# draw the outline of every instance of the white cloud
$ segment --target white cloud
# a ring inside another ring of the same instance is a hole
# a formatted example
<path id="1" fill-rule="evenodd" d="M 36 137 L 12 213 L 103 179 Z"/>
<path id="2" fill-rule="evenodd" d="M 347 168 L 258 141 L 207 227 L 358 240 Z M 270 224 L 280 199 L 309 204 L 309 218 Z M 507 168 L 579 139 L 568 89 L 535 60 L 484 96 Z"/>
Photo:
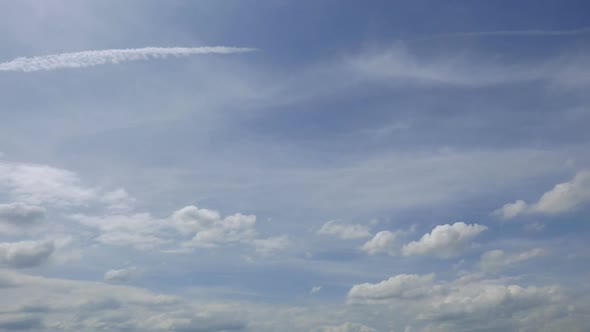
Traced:
<path id="1" fill-rule="evenodd" d="M 483 329 L 517 331 L 521 327 L 532 328 L 535 315 L 543 315 L 547 310 L 564 312 L 561 308 L 565 299 L 562 289 L 554 286 L 524 286 L 509 283 L 506 279 L 482 279 L 475 275 L 469 275 L 455 280 L 447 281 L 435 280 L 433 275 L 409 275 L 401 274 L 375 284 L 370 283 L 355 285 L 350 289 L 347 298 L 349 304 L 354 304 L 355 310 L 361 310 L 365 305 L 370 312 L 384 311 L 384 316 L 411 317 L 406 323 L 421 326 L 420 331 L 445 331 L 471 330 L 475 323 Z"/>
<path id="2" fill-rule="evenodd" d="M 434 274 L 423 275 L 401 274 L 375 284 L 366 283 L 353 286 L 349 291 L 347 297 L 349 302 L 369 302 L 386 300 L 394 298 L 406 299 L 423 297 L 435 290 L 433 283 L 434 279 Z"/>
<path id="3" fill-rule="evenodd" d="M 6 242 L 0 243 L 0 265 L 18 268 L 25 268 L 37 266 L 45 262 L 53 253 L 55 249 L 54 241 L 22 241 L 20 242 Z"/>
<path id="4" fill-rule="evenodd" d="M 101 200 L 106 204 L 108 209 L 114 211 L 125 211 L 132 210 L 136 202 L 136 199 L 128 194 L 126 190 L 122 188 L 120 188 L 113 191 L 107 192 L 102 196 Z"/>
<path id="5" fill-rule="evenodd" d="M 310 296 L 311 295 L 315 294 L 321 291 L 322 287 L 320 286 L 314 286 L 309 292 Z"/>
<path id="6" fill-rule="evenodd" d="M 29 205 L 48 205 L 61 208 L 77 206 L 102 205 L 113 211 L 128 210 L 132 208 L 135 201 L 123 188 L 112 191 L 104 191 L 99 188 L 84 185 L 76 173 L 71 171 L 40 164 L 17 163 L 0 161 L 0 188 L 6 190 L 13 199 Z"/>
<path id="7" fill-rule="evenodd" d="M 171 56 L 179 57 L 184 56 L 204 54 L 225 54 L 249 52 L 256 50 L 251 48 L 243 48 L 217 46 L 213 47 L 171 47 L 167 48 L 161 47 L 150 47 L 131 49 L 116 49 L 98 50 L 56 54 L 50 55 L 31 57 L 20 57 L 8 62 L 0 63 L 0 71 L 17 71 L 28 72 L 44 70 L 52 70 L 68 68 L 81 68 L 107 64 L 118 64 L 122 62 L 163 58 Z"/>
<path id="8" fill-rule="evenodd" d="M 317 328 L 312 330 L 311 332 L 379 332 L 372 328 L 368 327 L 364 325 L 353 323 L 347 322 L 340 325 L 328 325 Z"/>
<path id="9" fill-rule="evenodd" d="M 112 282 L 125 282 L 137 277 L 138 273 L 138 269 L 134 267 L 128 267 L 130 268 L 119 269 L 115 269 L 107 271 L 104 275 L 104 280 Z"/>
<path id="10" fill-rule="evenodd" d="M 10 234 L 17 233 L 35 226 L 39 224 L 39 221 L 45 217 L 46 210 L 43 208 L 38 206 L 20 202 L 15 202 L 17 203 L 0 204 L 0 233 L 4 232 Z"/>
<path id="11" fill-rule="evenodd" d="M 180 230 L 194 234 L 191 240 L 183 244 L 188 247 L 214 247 L 224 243 L 251 243 L 256 237 L 257 233 L 255 229 L 256 220 L 256 216 L 252 215 L 245 215 L 238 213 L 222 218 L 217 211 L 201 209 L 195 206 L 188 206 L 175 212 L 172 217 L 177 226 Z"/>
<path id="12" fill-rule="evenodd" d="M 256 249 L 256 251 L 262 254 L 270 254 L 282 250 L 286 248 L 290 245 L 290 241 L 288 236 L 283 235 L 281 236 L 270 237 L 265 239 L 256 239 L 252 241 Z"/>
<path id="13" fill-rule="evenodd" d="M 245 329 L 247 322 L 239 305 L 211 303 L 206 304 L 191 302 L 178 297 L 155 293 L 139 288 L 95 282 L 79 281 L 31 276 L 2 269 L 0 279 L 10 282 L 11 287 L 3 289 L 3 296 L 0 300 L 0 306 L 6 312 L 30 312 L 30 308 L 40 308 L 43 313 L 43 323 L 45 329 L 65 331 L 94 331 L 98 330 L 129 331 L 201 331 L 205 332 L 222 331 L 235 331 Z"/>
<path id="14" fill-rule="evenodd" d="M 515 217 L 528 210 L 528 206 L 526 202 L 522 200 L 518 200 L 513 203 L 508 203 L 502 206 L 501 208 L 494 211 L 493 214 L 499 216 L 504 219 L 510 219 Z"/>
<path id="15" fill-rule="evenodd" d="M 487 230 L 486 226 L 475 224 L 466 224 L 463 222 L 457 222 L 453 224 L 438 225 L 434 228 L 431 233 L 424 234 L 420 240 L 411 242 L 405 245 L 402 250 L 404 255 L 431 255 L 446 258 L 454 257 L 460 254 L 470 245 L 471 241 L 483 231 Z"/>
<path id="16" fill-rule="evenodd" d="M 371 236 L 371 234 L 368 227 L 363 225 L 355 224 L 341 224 L 336 221 L 332 220 L 324 224 L 317 232 L 317 234 L 326 235 L 332 235 L 340 237 L 342 239 L 350 239 L 363 238 Z"/>
<path id="17" fill-rule="evenodd" d="M 120 246 L 132 246 L 140 250 L 153 249 L 163 249 L 168 252 L 179 252 L 197 248 L 214 248 L 222 245 L 237 244 L 247 244 L 255 247 L 257 252 L 267 254 L 286 248 L 289 244 L 289 239 L 285 235 L 265 238 L 259 238 L 256 228 L 256 216 L 238 213 L 224 217 L 217 211 L 192 206 L 188 206 L 174 212 L 169 218 L 156 218 L 147 213 L 123 214 L 108 214 L 104 216 L 91 216 L 79 214 L 70 215 L 70 218 L 77 221 L 81 224 L 99 231 L 96 240 L 104 244 Z"/>
<path id="18" fill-rule="evenodd" d="M 518 263 L 540 256 L 544 254 L 544 250 L 539 248 L 535 248 L 530 250 L 521 252 L 513 253 L 507 253 L 502 250 L 493 250 L 485 252 L 481 257 L 479 264 L 480 269 L 487 271 L 496 271 L 514 264 Z"/>
<path id="19" fill-rule="evenodd" d="M 523 214 L 543 214 L 548 215 L 557 214 L 573 210 L 578 206 L 583 203 L 590 201 L 590 171 L 579 171 L 572 180 L 555 185 L 553 189 L 544 193 L 536 203 L 528 204 L 522 200 L 518 200 L 513 203 L 508 203 L 492 213 L 504 219 L 510 219 Z"/>
<path id="20" fill-rule="evenodd" d="M 132 246 L 138 249 L 154 249 L 170 240 L 163 237 L 163 229 L 166 225 L 165 221 L 154 218 L 149 213 L 139 213 L 135 214 L 127 215 L 122 214 L 101 216 L 89 216 L 78 214 L 69 217 L 85 226 L 97 229 L 101 232 L 96 239 L 102 243 L 110 245 L 123 246 Z"/>
<path id="21" fill-rule="evenodd" d="M 381 231 L 375 234 L 375 236 L 364 244 L 360 249 L 366 252 L 370 255 L 381 253 L 385 253 L 391 255 L 395 255 L 396 251 L 397 241 L 397 234 L 387 230 L 385 231 Z"/>
<path id="22" fill-rule="evenodd" d="M 45 203 L 63 206 L 86 204 L 89 200 L 95 199 L 97 195 L 97 191 L 92 188 L 87 188 L 81 185 L 81 181 L 75 173 L 65 170 L 44 165 L 0 162 L 0 186 L 6 187 L 11 195 L 16 199 L 31 204 L 39 205 Z"/>

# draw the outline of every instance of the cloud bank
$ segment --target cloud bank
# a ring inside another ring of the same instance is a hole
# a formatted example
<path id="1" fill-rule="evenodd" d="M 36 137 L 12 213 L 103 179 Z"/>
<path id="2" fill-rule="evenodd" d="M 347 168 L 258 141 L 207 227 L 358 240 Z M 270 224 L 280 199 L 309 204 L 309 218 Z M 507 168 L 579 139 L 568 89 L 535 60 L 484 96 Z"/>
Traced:
<path id="1" fill-rule="evenodd" d="M 570 211 L 584 203 L 590 201 L 590 171 L 586 170 L 577 173 L 573 179 L 567 182 L 556 184 L 554 188 L 544 193 L 538 201 L 532 204 L 529 204 L 522 200 L 518 200 L 513 203 L 508 203 L 491 213 L 503 219 L 511 219 L 524 214 L 534 214 L 553 215 Z"/>
<path id="2" fill-rule="evenodd" d="M 222 46 L 216 46 L 212 47 L 151 47 L 127 49 L 119 49 L 97 50 L 68 53 L 64 53 L 41 56 L 29 57 L 20 57 L 7 62 L 0 63 L 0 71 L 12 71 L 29 72 L 45 70 L 53 70 L 71 68 L 82 68 L 96 66 L 106 64 L 118 64 L 122 62 L 131 61 L 165 58 L 171 56 L 179 57 L 184 56 L 210 54 L 223 54 L 242 53 L 254 51 L 256 49 L 250 48 L 226 47 Z"/>

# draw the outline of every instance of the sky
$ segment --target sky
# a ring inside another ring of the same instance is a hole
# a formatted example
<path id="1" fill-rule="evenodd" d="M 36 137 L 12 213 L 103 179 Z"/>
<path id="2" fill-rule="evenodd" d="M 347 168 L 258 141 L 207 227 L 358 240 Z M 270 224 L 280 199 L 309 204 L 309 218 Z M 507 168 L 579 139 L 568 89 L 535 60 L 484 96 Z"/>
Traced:
<path id="1" fill-rule="evenodd" d="M 561 331 L 584 332 L 590 328 L 590 117 L 590 4 L 586 1 L 491 1 L 207 0 L 191 1 L 5 0 L 0 7 L 0 331 L 349 332 Z"/>

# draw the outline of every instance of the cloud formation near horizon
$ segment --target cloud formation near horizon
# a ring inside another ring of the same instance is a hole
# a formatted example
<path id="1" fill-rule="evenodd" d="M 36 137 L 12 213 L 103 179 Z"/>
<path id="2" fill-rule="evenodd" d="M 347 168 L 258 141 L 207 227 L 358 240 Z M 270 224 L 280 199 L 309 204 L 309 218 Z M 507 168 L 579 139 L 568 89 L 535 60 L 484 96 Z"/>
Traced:
<path id="1" fill-rule="evenodd" d="M 118 64 L 122 62 L 164 58 L 171 56 L 179 57 L 184 56 L 210 54 L 223 54 L 242 53 L 255 51 L 255 48 L 245 48 L 218 46 L 212 47 L 151 47 L 128 49 L 119 49 L 97 50 L 29 57 L 20 57 L 7 62 L 0 63 L 0 71 L 16 71 L 29 72 L 45 70 L 52 70 L 70 68 L 83 68 L 106 64 Z"/>

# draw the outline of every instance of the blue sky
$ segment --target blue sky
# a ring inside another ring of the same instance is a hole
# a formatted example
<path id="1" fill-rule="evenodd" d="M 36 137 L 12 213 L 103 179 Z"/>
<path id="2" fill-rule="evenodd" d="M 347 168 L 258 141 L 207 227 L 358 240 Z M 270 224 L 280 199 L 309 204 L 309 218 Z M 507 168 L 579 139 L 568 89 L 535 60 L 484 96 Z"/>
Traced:
<path id="1" fill-rule="evenodd" d="M 590 321 L 590 270 L 589 241 L 590 185 L 589 11 L 587 1 L 124 1 L 5 1 L 0 3 L 0 292 L 0 331 L 302 331 L 306 332 L 587 331 Z"/>

